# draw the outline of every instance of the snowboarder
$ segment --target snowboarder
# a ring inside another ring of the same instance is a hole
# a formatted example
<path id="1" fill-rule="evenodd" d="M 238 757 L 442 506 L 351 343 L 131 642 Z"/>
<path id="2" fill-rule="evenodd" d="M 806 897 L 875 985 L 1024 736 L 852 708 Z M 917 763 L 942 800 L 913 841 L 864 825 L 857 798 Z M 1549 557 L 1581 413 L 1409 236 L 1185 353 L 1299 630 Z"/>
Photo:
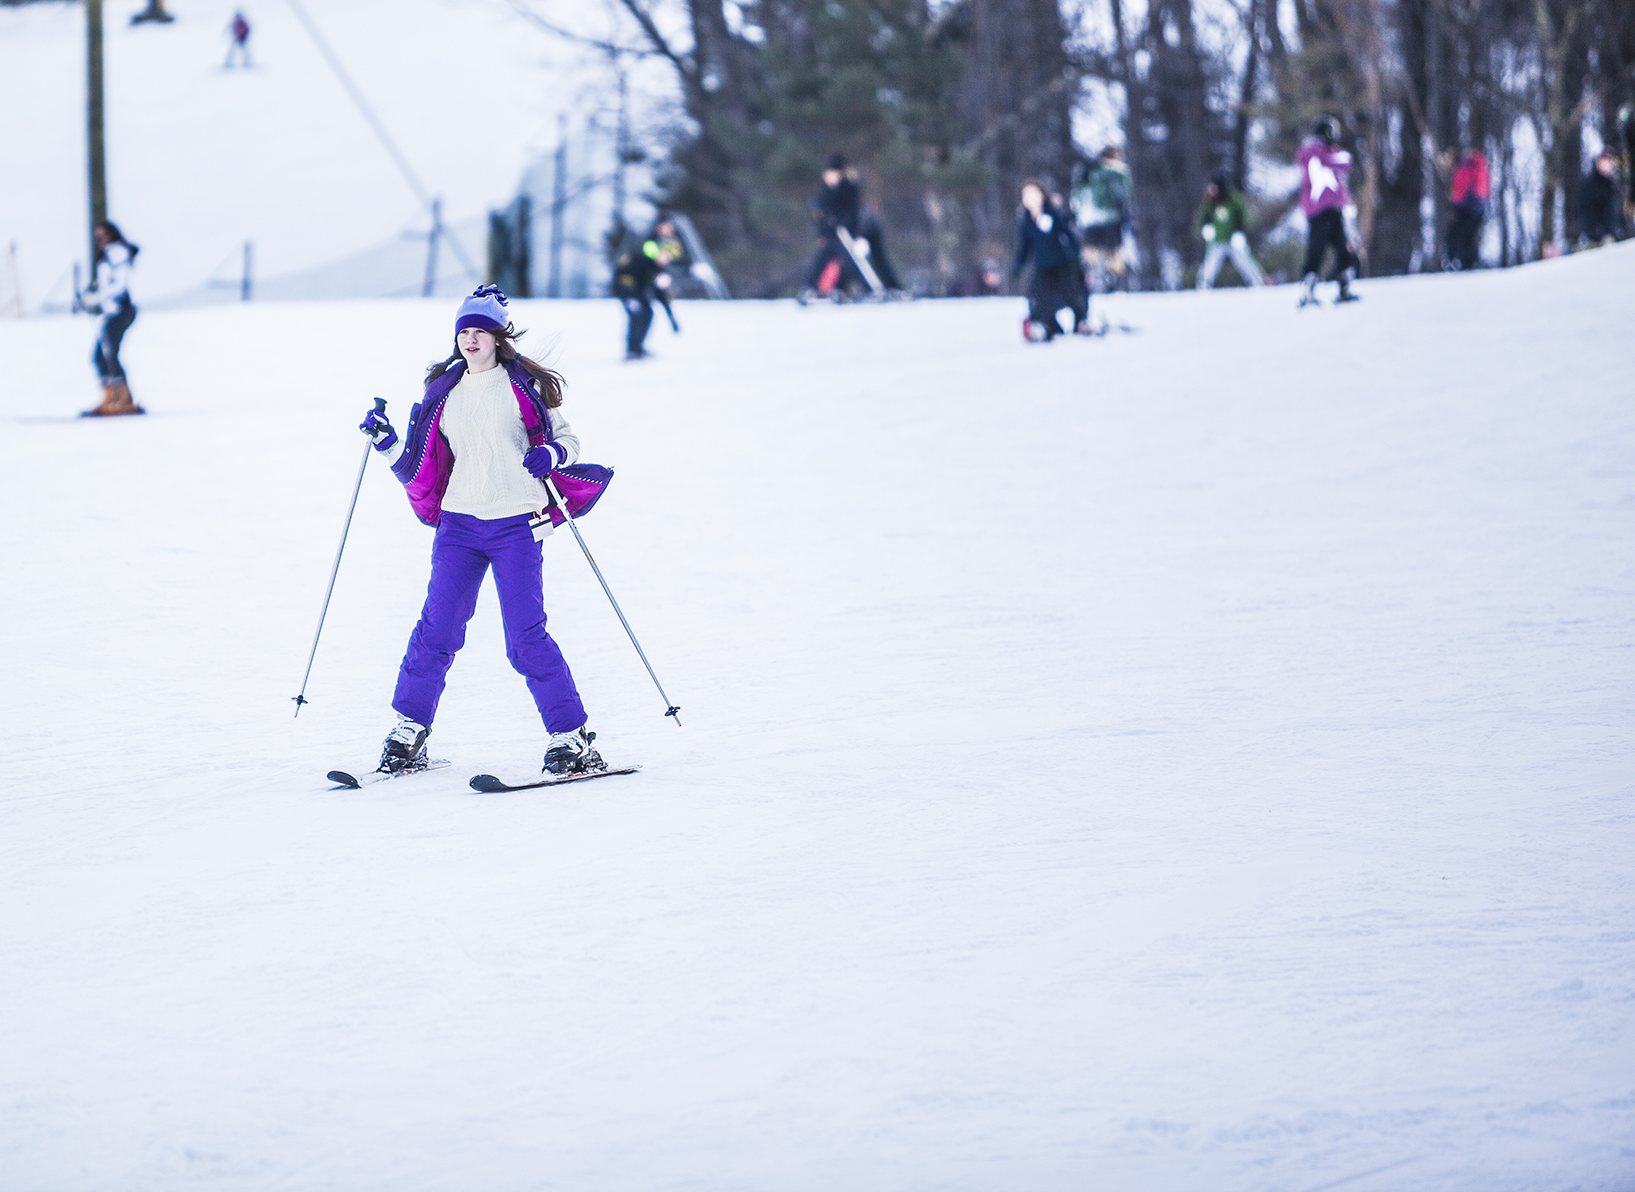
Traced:
<path id="1" fill-rule="evenodd" d="M 236 10 L 232 19 L 227 28 L 227 32 L 231 39 L 223 69 L 232 68 L 235 50 L 239 56 L 241 68 L 251 67 L 247 46 L 247 41 L 251 31 L 251 27 L 242 10 Z"/>
<path id="2" fill-rule="evenodd" d="M 643 344 L 653 319 L 652 303 L 656 300 L 664 305 L 673 327 L 679 332 L 670 305 L 672 279 L 666 268 L 683 257 L 684 251 L 672 222 L 661 216 L 648 235 L 619 255 L 616 260 L 612 291 L 624 307 L 628 315 L 625 359 L 632 362 L 648 355 Z"/>
<path id="3" fill-rule="evenodd" d="M 1583 236 L 1589 247 L 1598 247 L 1613 243 L 1617 238 L 1621 221 L 1620 188 L 1616 177 L 1617 161 L 1611 150 L 1604 149 L 1597 156 L 1580 186 L 1579 197 Z"/>
<path id="4" fill-rule="evenodd" d="M 489 284 L 464 299 L 456 315 L 454 354 L 429 368 L 424 396 L 413 409 L 401 439 L 382 413 L 371 411 L 360 425 L 406 487 L 411 505 L 422 522 L 435 527 L 427 598 L 401 665 L 392 705 L 398 721 L 385 740 L 379 770 L 393 774 L 427 767 L 426 743 L 455 653 L 461 648 L 484 576 L 492 567 L 505 631 L 508 660 L 525 679 L 549 735 L 542 768 L 548 777 L 603 769 L 573 677 L 556 642 L 547 634 L 541 575 L 542 542 L 551 520 L 538 514 L 553 503 L 545 478 L 578 458 L 579 442 L 561 413 L 562 376 L 519 353 L 504 294 Z"/>
<path id="5" fill-rule="evenodd" d="M 1212 287 L 1224 257 L 1229 253 L 1246 286 L 1264 286 L 1264 275 L 1249 248 L 1247 237 L 1247 210 L 1243 194 L 1233 188 L 1225 174 L 1217 174 L 1208 184 L 1197 218 L 1197 226 L 1207 246 L 1204 261 L 1197 278 L 1197 289 L 1206 290 Z"/>
<path id="6" fill-rule="evenodd" d="M 1090 166 L 1074 195 L 1074 204 L 1081 231 L 1083 263 L 1088 273 L 1087 284 L 1093 293 L 1105 293 L 1123 278 L 1127 267 L 1123 246 L 1126 229 L 1131 225 L 1130 173 L 1117 146 L 1106 146 Z"/>
<path id="7" fill-rule="evenodd" d="M 1324 115 L 1314 123 L 1312 133 L 1298 151 L 1297 162 L 1301 180 L 1299 194 L 1300 205 L 1308 223 L 1308 243 L 1302 272 L 1305 289 L 1300 305 L 1304 306 L 1317 302 L 1315 291 L 1326 250 L 1332 247 L 1337 257 L 1338 303 L 1356 300 L 1350 289 L 1359 262 L 1355 252 L 1355 209 L 1346 184 L 1352 163 L 1350 154 L 1339 147 L 1340 129 L 1336 118 Z"/>
<path id="8" fill-rule="evenodd" d="M 807 269 L 797 297 L 803 304 L 817 296 L 819 283 L 827 269 L 834 263 L 843 276 L 849 261 L 836 229 L 844 227 L 853 237 L 859 234 L 862 218 L 861 195 L 844 154 L 836 152 L 830 156 L 822 173 L 822 186 L 811 202 L 817 236 L 816 249 Z"/>
<path id="9" fill-rule="evenodd" d="M 1454 211 L 1447 235 L 1448 268 L 1462 270 L 1475 269 L 1480 263 L 1479 249 L 1481 228 L 1485 218 L 1490 192 L 1489 168 L 1485 155 L 1467 148 L 1462 154 L 1452 174 L 1449 195 Z"/>
<path id="10" fill-rule="evenodd" d="M 97 250 L 92 288 L 76 298 L 79 309 L 103 316 L 92 357 L 103 388 L 103 401 L 81 416 L 113 416 L 143 414 L 145 410 L 132 399 L 119 353 L 123 338 L 135 320 L 137 311 L 129 292 L 129 275 L 139 248 L 126 240 L 116 225 L 102 220 L 92 231 Z"/>
<path id="11" fill-rule="evenodd" d="M 1079 240 L 1058 205 L 1051 201 L 1041 180 L 1029 179 L 1021 187 L 1021 207 L 1018 212 L 1017 247 L 1011 270 L 1011 281 L 1018 279 L 1024 267 L 1031 261 L 1032 267 L 1028 288 L 1029 311 L 1024 323 L 1024 336 L 1029 342 L 1050 341 L 1061 331 L 1056 312 L 1067 306 L 1075 316 L 1074 333 L 1091 335 L 1085 287 L 1077 274 Z"/>

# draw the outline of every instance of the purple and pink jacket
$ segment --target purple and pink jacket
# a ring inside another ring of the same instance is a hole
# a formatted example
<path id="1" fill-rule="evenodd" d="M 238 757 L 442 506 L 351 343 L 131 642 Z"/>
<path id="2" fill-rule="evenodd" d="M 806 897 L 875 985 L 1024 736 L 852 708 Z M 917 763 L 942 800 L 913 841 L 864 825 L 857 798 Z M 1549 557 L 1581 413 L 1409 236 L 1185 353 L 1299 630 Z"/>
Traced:
<path id="1" fill-rule="evenodd" d="M 442 519 L 441 503 L 455 464 L 454 452 L 438 428 L 449 394 L 465 373 L 467 364 L 461 359 L 428 385 L 422 400 L 412 408 L 403 436 L 403 449 L 391 466 L 394 475 L 404 484 L 412 509 L 423 524 L 436 527 Z M 612 470 L 598 465 L 576 464 L 553 469 L 549 476 L 575 518 L 590 510 L 612 477 Z M 531 447 L 537 447 L 555 439 L 550 416 L 536 379 L 514 362 L 505 365 Z M 551 523 L 559 526 L 564 520 L 560 509 L 550 508 Z"/>
<path id="2" fill-rule="evenodd" d="M 1347 178 L 1353 162 L 1349 153 L 1314 136 L 1303 143 L 1296 158 L 1301 177 L 1300 206 L 1308 220 L 1322 211 L 1332 209 L 1343 210 L 1352 203 L 1347 187 Z"/>

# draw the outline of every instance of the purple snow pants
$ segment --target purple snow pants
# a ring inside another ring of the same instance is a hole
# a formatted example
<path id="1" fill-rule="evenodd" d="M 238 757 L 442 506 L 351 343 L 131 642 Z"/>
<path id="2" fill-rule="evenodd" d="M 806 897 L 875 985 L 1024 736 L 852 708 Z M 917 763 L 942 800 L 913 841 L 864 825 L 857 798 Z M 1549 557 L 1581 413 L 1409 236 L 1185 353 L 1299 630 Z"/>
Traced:
<path id="1" fill-rule="evenodd" d="M 491 521 L 445 511 L 437 528 L 432 550 L 432 567 L 426 602 L 403 659 L 393 701 L 393 710 L 425 726 L 432 725 L 454 655 L 464 644 L 467 624 L 474 611 L 481 582 L 491 565 L 500 602 L 509 662 L 524 677 L 549 732 L 573 731 L 585 723 L 586 714 L 567 665 L 555 641 L 546 632 L 541 566 L 542 548 L 529 529 L 529 514 Z"/>

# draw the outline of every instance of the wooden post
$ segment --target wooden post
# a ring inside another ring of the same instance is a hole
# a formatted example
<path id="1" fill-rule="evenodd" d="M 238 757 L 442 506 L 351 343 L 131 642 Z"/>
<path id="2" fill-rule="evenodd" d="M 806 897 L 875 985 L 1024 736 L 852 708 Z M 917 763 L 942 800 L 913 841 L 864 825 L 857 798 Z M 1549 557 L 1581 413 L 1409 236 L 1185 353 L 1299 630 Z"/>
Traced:
<path id="1" fill-rule="evenodd" d="M 89 259 L 93 282 L 98 251 L 95 241 L 94 228 L 107 219 L 107 207 L 104 158 L 103 45 L 103 0 L 85 0 L 87 19 L 87 101 L 89 210 L 92 233 Z"/>

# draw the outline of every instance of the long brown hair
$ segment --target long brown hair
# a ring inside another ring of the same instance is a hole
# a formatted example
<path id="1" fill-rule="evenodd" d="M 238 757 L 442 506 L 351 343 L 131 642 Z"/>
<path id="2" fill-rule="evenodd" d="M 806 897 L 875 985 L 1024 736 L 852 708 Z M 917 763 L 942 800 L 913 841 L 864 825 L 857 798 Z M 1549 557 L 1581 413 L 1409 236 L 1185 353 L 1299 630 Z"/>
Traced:
<path id="1" fill-rule="evenodd" d="M 538 382 L 540 393 L 547 408 L 558 408 L 562 403 L 566 381 L 560 374 L 517 351 L 514 343 L 527 333 L 515 330 L 514 324 L 508 323 L 504 329 L 486 329 L 496 339 L 496 358 L 503 367 L 515 363 Z M 425 380 L 427 386 L 446 373 L 453 364 L 463 359 L 456 336 L 454 351 L 447 359 L 433 363 L 429 368 Z"/>

